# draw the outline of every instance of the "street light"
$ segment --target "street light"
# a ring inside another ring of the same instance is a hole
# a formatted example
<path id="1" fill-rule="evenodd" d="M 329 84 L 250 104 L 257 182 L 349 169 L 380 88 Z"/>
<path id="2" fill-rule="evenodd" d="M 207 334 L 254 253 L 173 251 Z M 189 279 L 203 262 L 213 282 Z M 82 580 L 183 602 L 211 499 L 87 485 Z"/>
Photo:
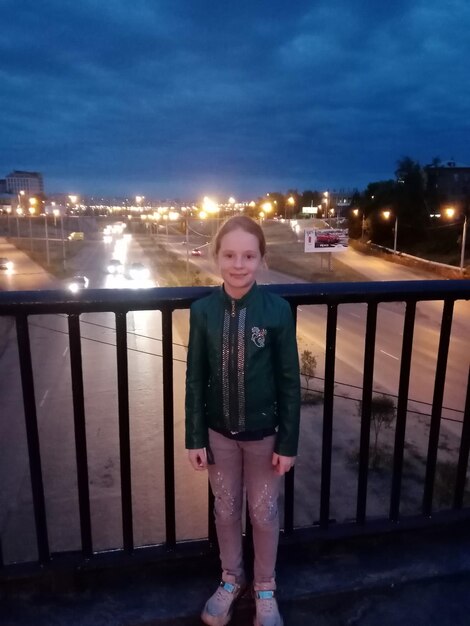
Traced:
<path id="1" fill-rule="evenodd" d="M 362 212 L 361 229 L 361 240 L 362 242 L 364 238 L 365 224 L 365 214 L 366 213 Z M 357 218 L 359 214 L 359 209 L 353 209 L 353 213 Z"/>
<path id="2" fill-rule="evenodd" d="M 399 217 L 395 216 L 394 231 L 394 245 L 393 250 L 394 254 L 397 254 L 397 234 L 398 222 L 398 218 Z M 382 213 L 384 217 L 387 221 L 391 216 L 392 214 L 390 210 L 386 210 Z"/>
<path id="3" fill-rule="evenodd" d="M 261 208 L 266 216 L 267 217 L 268 215 L 272 210 L 273 209 L 272 204 L 271 202 L 267 201 L 268 202 L 264 202 Z"/>
<path id="4" fill-rule="evenodd" d="M 329 197 L 329 193 L 330 192 L 327 191 L 323 192 L 323 202 L 325 202 L 325 216 L 328 217 L 328 213 Z"/>
<path id="5" fill-rule="evenodd" d="M 464 219 L 463 229 L 462 236 L 461 252 L 460 267 L 460 271 L 463 272 L 464 270 L 464 263 L 465 251 L 466 241 L 467 219 L 467 214 L 465 214 Z"/>
<path id="6" fill-rule="evenodd" d="M 293 212 L 293 208 L 295 205 L 295 199 L 292 195 L 287 199 L 287 203 L 292 207 L 292 214 Z M 286 209 L 285 212 L 284 218 L 286 219 Z"/>
<path id="7" fill-rule="evenodd" d="M 30 213 L 29 222 L 30 242 L 30 246 L 31 252 L 33 249 L 33 244 L 32 223 L 32 216 L 35 214 L 36 210 L 37 199 L 33 197 L 32 196 L 29 200 L 30 207 L 29 208 L 29 215 Z"/>
<path id="8" fill-rule="evenodd" d="M 464 270 L 465 252 L 466 242 L 467 220 L 467 215 L 465 212 L 464 217 L 462 234 L 461 239 L 461 244 L 460 267 L 460 271 L 463 272 Z M 447 207 L 444 211 L 445 216 L 451 220 L 454 216 L 456 211 L 454 207 Z"/>

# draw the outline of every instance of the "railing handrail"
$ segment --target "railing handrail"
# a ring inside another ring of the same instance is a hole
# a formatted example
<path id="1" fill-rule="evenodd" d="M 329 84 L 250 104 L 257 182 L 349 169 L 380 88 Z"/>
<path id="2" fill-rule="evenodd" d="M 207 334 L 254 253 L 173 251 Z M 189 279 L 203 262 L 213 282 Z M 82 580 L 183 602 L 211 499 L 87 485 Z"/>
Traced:
<path id="1" fill-rule="evenodd" d="M 187 309 L 193 301 L 208 294 L 218 287 L 157 287 L 146 289 L 88 289 L 72 295 L 68 290 L 8 291 L 0 292 L 0 315 L 31 314 L 40 314 L 54 312 L 66 313 L 143 310 L 151 308 L 164 309 Z M 288 299 L 294 305 L 300 304 L 341 303 L 442 300 L 446 299 L 461 300 L 470 300 L 470 281 L 458 279 L 447 280 L 362 282 L 344 283 L 315 283 L 271 284 L 264 286 L 269 290 Z"/>

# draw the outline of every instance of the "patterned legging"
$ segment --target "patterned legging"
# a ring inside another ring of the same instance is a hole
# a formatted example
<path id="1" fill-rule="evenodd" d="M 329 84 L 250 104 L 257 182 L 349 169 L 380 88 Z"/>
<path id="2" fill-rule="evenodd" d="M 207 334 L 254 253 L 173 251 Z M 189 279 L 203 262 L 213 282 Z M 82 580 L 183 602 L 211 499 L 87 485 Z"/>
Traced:
<path id="1" fill-rule="evenodd" d="M 272 455 L 276 436 L 272 435 L 258 441 L 238 441 L 230 439 L 209 429 L 209 441 L 214 457 L 214 464 L 209 466 L 209 478 L 215 498 L 215 520 L 220 551 L 221 564 L 224 572 L 233 576 L 238 580 L 243 580 L 244 574 L 242 547 L 242 522 L 243 486 L 246 490 L 249 511 L 253 529 L 254 559 L 254 583 L 260 585 L 268 583 L 271 587 L 275 586 L 275 568 L 279 535 L 278 499 L 280 484 L 280 476 L 276 474 L 272 465 Z"/>

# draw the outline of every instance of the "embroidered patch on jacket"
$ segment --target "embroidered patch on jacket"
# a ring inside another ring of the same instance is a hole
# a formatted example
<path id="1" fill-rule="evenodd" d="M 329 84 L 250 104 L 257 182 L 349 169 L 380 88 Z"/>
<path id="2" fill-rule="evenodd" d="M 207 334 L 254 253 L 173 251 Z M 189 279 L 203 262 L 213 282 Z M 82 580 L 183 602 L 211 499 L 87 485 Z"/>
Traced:
<path id="1" fill-rule="evenodd" d="M 257 327 L 253 327 L 252 329 L 252 333 L 251 340 L 253 341 L 256 346 L 261 348 L 265 346 L 265 339 L 267 334 L 267 330 L 265 329 L 261 329 Z"/>

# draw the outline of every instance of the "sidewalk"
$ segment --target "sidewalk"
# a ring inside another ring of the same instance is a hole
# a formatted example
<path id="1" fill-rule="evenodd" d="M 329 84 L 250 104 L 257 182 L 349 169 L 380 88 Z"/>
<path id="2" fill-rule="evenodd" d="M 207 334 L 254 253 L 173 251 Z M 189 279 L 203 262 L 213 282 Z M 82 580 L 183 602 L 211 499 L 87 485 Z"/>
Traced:
<path id="1" fill-rule="evenodd" d="M 286 626 L 444 626 L 463 626 L 470 624 L 470 529 L 462 525 L 448 533 L 444 530 L 427 530 L 416 534 L 405 532 L 393 535 L 332 542 L 326 544 L 282 545 L 280 552 L 278 567 L 279 602 Z M 200 624 L 199 612 L 206 597 L 211 594 L 217 584 L 218 566 L 215 557 L 169 564 L 166 570 L 150 565 L 119 572 L 97 572 L 85 575 L 77 574 L 74 590 L 38 591 L 31 592 L 12 589 L 0 592 L 0 623 L 5 626 L 187 626 Z M 234 626 L 252 625 L 253 605 L 251 598 L 242 598 L 230 623 Z"/>

